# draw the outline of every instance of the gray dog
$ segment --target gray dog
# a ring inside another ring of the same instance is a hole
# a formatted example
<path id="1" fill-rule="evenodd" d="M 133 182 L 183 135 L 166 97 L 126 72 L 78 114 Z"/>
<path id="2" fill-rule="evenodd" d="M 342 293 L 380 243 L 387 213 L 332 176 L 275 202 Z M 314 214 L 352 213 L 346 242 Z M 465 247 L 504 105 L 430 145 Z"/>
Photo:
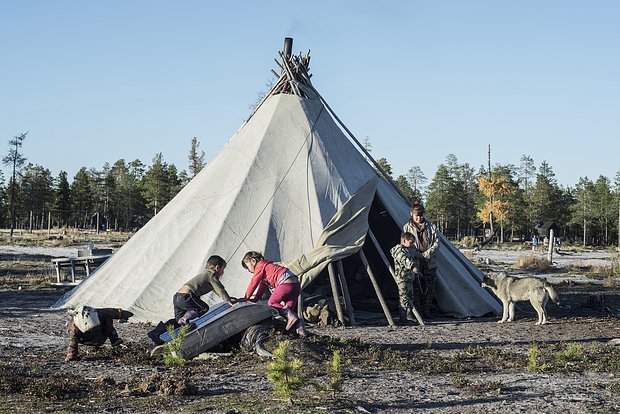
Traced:
<path id="1" fill-rule="evenodd" d="M 509 276 L 504 273 L 487 274 L 480 286 L 490 288 L 503 304 L 503 316 L 499 323 L 514 321 L 515 309 L 515 302 L 520 301 L 529 300 L 539 316 L 536 325 L 547 324 L 545 306 L 550 297 L 554 303 L 559 304 L 559 298 L 554 288 L 545 279 L 533 277 L 517 277 Z"/>

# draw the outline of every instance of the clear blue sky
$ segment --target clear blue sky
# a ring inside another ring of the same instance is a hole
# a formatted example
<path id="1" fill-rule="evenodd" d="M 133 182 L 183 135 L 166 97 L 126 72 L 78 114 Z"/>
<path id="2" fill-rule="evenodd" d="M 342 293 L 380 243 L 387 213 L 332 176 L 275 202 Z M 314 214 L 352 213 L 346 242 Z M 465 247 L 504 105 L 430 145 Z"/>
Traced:
<path id="1" fill-rule="evenodd" d="M 139 159 L 149 166 L 155 153 L 163 152 L 164 160 L 186 170 L 191 137 L 197 137 L 208 160 L 213 158 L 249 114 L 249 109 L 272 76 L 270 70 L 286 36 L 294 37 L 294 52 L 311 50 L 313 83 L 360 141 L 369 136 L 375 158 L 386 157 L 397 176 L 417 164 L 430 180 L 449 153 L 476 168 L 487 162 L 487 146 L 491 143 L 493 164 L 519 164 L 522 154 L 531 155 L 538 167 L 544 159 L 554 168 L 559 184 L 573 186 L 582 175 L 594 180 L 601 174 L 613 180 L 620 167 L 620 1 L 294 1 L 18 1 L 0 0 L 0 155 L 6 154 L 9 138 L 29 130 L 23 149 L 28 161 L 49 168 L 54 176 L 64 169 L 71 179 L 81 166 L 101 168 L 105 162 Z"/>

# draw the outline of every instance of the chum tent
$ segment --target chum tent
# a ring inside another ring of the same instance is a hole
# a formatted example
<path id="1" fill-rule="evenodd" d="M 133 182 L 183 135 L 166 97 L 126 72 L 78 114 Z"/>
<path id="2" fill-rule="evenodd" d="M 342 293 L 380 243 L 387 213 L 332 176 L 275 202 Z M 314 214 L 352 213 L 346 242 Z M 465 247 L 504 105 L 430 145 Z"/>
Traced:
<path id="1" fill-rule="evenodd" d="M 96 307 L 121 307 L 134 313 L 133 321 L 154 323 L 172 317 L 172 295 L 191 277 L 203 269 L 209 256 L 217 253 L 229 262 L 221 279 L 231 296 L 243 296 L 251 275 L 241 266 L 241 259 L 248 250 L 260 251 L 270 260 L 284 262 L 301 276 L 305 294 L 313 288 L 315 278 L 325 279 L 335 268 L 345 291 L 347 279 L 360 282 L 359 274 L 353 275 L 361 257 L 369 265 L 378 299 L 382 292 L 396 292 L 396 287 L 385 263 L 391 247 L 398 242 L 402 227 L 409 217 L 409 203 L 339 119 L 312 85 L 308 71 L 310 56 L 290 55 L 291 42 L 288 38 L 281 56 L 279 79 L 250 116 L 216 156 L 157 214 L 88 278 L 63 296 L 53 307 L 67 308 L 85 304 Z M 479 285 L 483 274 L 442 235 L 439 252 L 438 282 L 436 291 L 437 305 L 442 312 L 457 317 L 480 316 L 501 311 L 498 302 Z M 349 308 L 368 301 L 359 299 L 360 289 L 351 289 Z M 220 299 L 212 295 L 207 301 L 214 304 Z"/>

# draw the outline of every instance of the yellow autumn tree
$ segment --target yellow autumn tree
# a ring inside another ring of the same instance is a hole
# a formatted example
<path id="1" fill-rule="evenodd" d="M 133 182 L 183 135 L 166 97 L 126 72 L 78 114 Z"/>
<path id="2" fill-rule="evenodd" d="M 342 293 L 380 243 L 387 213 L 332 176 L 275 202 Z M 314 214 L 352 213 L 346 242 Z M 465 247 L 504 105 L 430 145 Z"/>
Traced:
<path id="1" fill-rule="evenodd" d="M 493 217 L 500 222 L 503 222 L 507 217 L 507 206 L 503 198 L 513 192 L 513 189 L 504 176 L 494 177 L 487 177 L 481 176 L 479 179 L 479 190 L 487 197 L 487 201 L 482 208 L 478 211 L 477 216 L 483 223 L 492 225 Z"/>

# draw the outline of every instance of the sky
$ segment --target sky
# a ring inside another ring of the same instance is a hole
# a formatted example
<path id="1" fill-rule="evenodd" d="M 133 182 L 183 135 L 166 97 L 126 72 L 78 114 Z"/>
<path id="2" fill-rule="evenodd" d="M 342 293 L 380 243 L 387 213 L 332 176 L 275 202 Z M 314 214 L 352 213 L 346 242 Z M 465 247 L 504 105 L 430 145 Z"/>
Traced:
<path id="1" fill-rule="evenodd" d="M 6 155 L 10 138 L 28 131 L 22 150 L 27 161 L 48 168 L 54 176 L 65 170 L 71 179 L 81 167 L 101 169 L 106 162 L 140 160 L 148 166 L 157 152 L 180 170 L 187 170 L 191 137 L 196 137 L 208 160 L 212 159 L 246 119 L 260 92 L 265 92 L 285 37 L 294 38 L 293 52 L 311 52 L 312 83 L 359 141 L 369 140 L 374 158 L 386 158 L 397 177 L 417 165 L 430 181 L 449 154 L 477 169 L 486 163 L 490 144 L 492 164 L 519 165 L 523 154 L 531 157 L 538 168 L 544 160 L 552 167 L 559 185 L 574 186 L 582 176 L 595 181 L 601 174 L 613 182 L 620 165 L 620 1 L 386 1 L 158 1 L 64 1 L 0 0 L 0 155 Z M 3 167 L 5 179 L 10 169 Z"/>

